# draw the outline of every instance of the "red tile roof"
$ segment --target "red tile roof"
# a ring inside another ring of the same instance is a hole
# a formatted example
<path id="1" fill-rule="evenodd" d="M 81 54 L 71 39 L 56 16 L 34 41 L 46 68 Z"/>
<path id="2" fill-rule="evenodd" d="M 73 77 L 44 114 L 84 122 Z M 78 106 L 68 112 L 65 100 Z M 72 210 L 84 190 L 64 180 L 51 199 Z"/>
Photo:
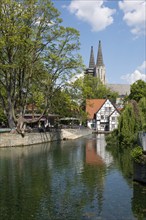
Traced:
<path id="1" fill-rule="evenodd" d="M 89 119 L 93 119 L 94 118 L 94 114 L 101 108 L 104 103 L 105 103 L 106 99 L 87 99 L 86 102 L 86 113 L 88 114 L 87 118 Z"/>

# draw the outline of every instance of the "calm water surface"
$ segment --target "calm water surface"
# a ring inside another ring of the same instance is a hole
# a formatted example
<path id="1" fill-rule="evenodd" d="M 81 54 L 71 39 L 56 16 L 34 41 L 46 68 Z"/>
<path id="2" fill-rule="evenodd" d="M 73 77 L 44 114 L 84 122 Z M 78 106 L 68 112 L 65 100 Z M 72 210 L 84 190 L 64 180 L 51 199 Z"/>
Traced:
<path id="1" fill-rule="evenodd" d="M 136 219 L 141 220 L 146 219 L 146 187 L 132 182 L 132 164 L 130 160 L 128 150 L 119 154 L 116 150 L 108 152 L 105 148 L 105 140 L 103 135 L 93 135 L 72 141 L 56 142 L 20 148 L 14 148 L 0 149 L 0 220 L 131 220 Z"/>

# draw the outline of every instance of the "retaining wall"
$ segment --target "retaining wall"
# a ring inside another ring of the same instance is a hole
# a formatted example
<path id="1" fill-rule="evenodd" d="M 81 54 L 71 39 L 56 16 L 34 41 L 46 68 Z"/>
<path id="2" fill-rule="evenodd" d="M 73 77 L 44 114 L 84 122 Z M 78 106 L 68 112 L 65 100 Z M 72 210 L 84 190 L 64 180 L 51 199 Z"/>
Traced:
<path id="1" fill-rule="evenodd" d="M 86 129 L 64 129 L 60 130 L 43 133 L 26 133 L 24 137 L 23 138 L 20 134 L 2 133 L 0 135 L 0 147 L 10 147 L 23 146 L 36 144 L 48 142 L 60 140 L 74 139 L 91 134 L 92 132 L 92 130 Z"/>
<path id="2" fill-rule="evenodd" d="M 139 132 L 139 143 L 143 149 L 144 152 L 146 152 L 146 132 Z"/>

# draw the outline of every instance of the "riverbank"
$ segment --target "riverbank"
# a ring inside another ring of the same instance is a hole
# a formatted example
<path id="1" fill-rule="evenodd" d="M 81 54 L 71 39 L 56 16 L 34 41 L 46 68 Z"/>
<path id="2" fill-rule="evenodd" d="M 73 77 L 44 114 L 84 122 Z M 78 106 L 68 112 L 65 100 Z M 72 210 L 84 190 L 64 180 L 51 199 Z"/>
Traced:
<path id="1" fill-rule="evenodd" d="M 25 146 L 30 145 L 43 143 L 60 140 L 66 140 L 79 138 L 87 135 L 92 134 L 92 130 L 88 129 L 62 129 L 60 130 L 55 130 L 50 132 L 46 132 L 38 133 L 39 132 L 33 133 L 26 133 L 24 137 L 23 138 L 20 134 L 2 133 L 0 135 L 0 147 L 8 147 Z"/>

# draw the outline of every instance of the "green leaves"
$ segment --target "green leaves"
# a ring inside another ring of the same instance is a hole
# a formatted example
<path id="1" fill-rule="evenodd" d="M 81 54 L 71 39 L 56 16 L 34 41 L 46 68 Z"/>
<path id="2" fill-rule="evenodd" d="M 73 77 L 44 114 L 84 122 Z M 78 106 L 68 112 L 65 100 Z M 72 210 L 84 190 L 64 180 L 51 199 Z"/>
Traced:
<path id="1" fill-rule="evenodd" d="M 60 13 L 56 8 L 55 9 L 51 0 L 20 0 L 22 1 L 1 0 L 0 3 L 0 101 L 3 100 L 3 107 L 7 113 L 9 119 L 14 120 L 16 114 L 24 113 L 28 103 L 30 103 L 30 99 L 36 105 L 38 109 L 42 110 L 42 108 L 51 110 L 51 103 L 56 95 L 56 91 L 58 91 L 65 86 L 66 82 L 70 77 L 73 74 L 81 72 L 83 67 L 81 58 L 77 52 L 79 49 L 79 32 L 73 28 L 61 26 L 61 20 L 59 17 Z M 23 88 L 27 91 L 24 95 Z"/>
<path id="2" fill-rule="evenodd" d="M 145 97 L 146 99 L 146 82 L 145 82 L 142 80 L 137 80 L 136 82 L 131 85 L 130 96 L 129 94 L 129 99 L 132 99 L 138 102 L 139 102 L 141 98 Z"/>
<path id="3" fill-rule="evenodd" d="M 87 99 L 97 99 L 110 98 L 111 100 L 115 100 L 117 96 L 117 93 L 113 92 L 104 85 L 101 83 L 99 79 L 90 75 L 85 75 L 84 78 L 80 78 L 75 81 L 74 83 L 74 87 L 78 92 L 80 96 L 80 99 L 82 96 L 82 100 L 85 101 Z"/>
<path id="4" fill-rule="evenodd" d="M 133 148 L 131 152 L 131 156 L 135 162 L 140 163 L 142 162 L 142 158 L 143 154 L 142 147 L 138 146 L 137 146 Z"/>

